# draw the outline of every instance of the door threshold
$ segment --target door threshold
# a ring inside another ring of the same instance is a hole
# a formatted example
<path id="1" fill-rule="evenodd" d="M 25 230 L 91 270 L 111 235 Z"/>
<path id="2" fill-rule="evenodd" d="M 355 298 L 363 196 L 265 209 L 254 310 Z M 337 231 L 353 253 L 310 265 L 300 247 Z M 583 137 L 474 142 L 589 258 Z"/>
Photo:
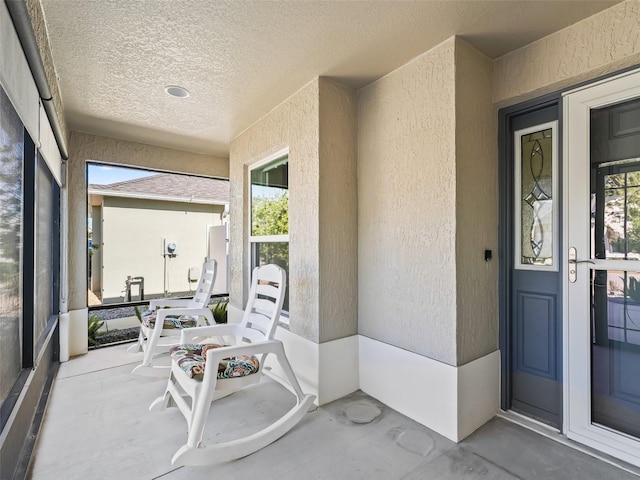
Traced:
<path id="1" fill-rule="evenodd" d="M 640 477 L 640 468 L 594 449 L 569 439 L 559 430 L 551 426 L 510 410 L 508 411 L 498 410 L 497 415 L 498 417 L 532 431 L 552 440 L 578 451 L 584 453 L 633 475 Z"/>
<path id="2" fill-rule="evenodd" d="M 562 436 L 562 435 L 560 430 L 548 424 L 514 411 L 510 410 L 506 411 L 500 410 L 498 416 L 524 427 L 542 434 L 551 438 L 553 436 Z"/>

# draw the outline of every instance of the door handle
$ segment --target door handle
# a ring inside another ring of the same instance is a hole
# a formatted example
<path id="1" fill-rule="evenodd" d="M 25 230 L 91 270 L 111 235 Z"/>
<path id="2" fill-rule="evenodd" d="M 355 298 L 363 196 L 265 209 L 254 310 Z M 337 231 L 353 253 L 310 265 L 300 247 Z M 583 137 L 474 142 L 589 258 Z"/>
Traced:
<path id="1" fill-rule="evenodd" d="M 571 283 L 575 283 L 577 279 L 577 267 L 576 269 L 577 264 L 586 263 L 595 264 L 595 262 L 591 260 L 578 260 L 577 255 L 577 251 L 575 247 L 570 247 L 568 252 L 569 274 L 569 280 Z"/>

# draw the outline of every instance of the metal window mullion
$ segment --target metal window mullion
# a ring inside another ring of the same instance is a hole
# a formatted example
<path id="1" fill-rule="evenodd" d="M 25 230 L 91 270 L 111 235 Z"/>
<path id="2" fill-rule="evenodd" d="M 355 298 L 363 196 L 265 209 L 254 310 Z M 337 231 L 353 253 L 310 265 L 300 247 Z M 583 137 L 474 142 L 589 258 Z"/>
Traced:
<path id="1" fill-rule="evenodd" d="M 289 235 L 270 235 L 268 236 L 250 236 L 249 239 L 250 243 L 278 243 L 283 242 L 281 243 L 289 242 Z"/>

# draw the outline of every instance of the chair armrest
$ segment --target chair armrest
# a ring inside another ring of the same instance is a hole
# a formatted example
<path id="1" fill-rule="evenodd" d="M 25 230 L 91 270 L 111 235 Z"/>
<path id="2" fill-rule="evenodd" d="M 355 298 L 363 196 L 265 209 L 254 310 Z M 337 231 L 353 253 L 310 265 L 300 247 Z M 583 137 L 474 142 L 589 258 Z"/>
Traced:
<path id="1" fill-rule="evenodd" d="M 171 308 L 169 309 L 162 309 L 157 311 L 157 323 L 162 323 L 167 316 L 180 316 L 184 315 L 195 316 L 204 316 L 209 322 L 214 322 L 212 311 L 207 308 Z"/>
<path id="2" fill-rule="evenodd" d="M 192 343 L 191 340 L 197 337 L 233 336 L 241 335 L 243 329 L 240 324 L 218 324 L 214 325 L 188 328 L 181 331 L 180 342 L 181 344 Z"/>
<path id="3" fill-rule="evenodd" d="M 154 299 L 149 302 L 149 310 L 154 310 L 159 307 L 188 307 L 189 303 L 192 299 Z"/>
<path id="4" fill-rule="evenodd" d="M 217 362 L 225 358 L 243 355 L 251 355 L 273 353 L 277 355 L 284 354 L 283 345 L 281 341 L 273 339 L 249 344 L 245 343 L 237 345 L 228 346 L 207 350 L 206 355 L 206 361 Z"/>

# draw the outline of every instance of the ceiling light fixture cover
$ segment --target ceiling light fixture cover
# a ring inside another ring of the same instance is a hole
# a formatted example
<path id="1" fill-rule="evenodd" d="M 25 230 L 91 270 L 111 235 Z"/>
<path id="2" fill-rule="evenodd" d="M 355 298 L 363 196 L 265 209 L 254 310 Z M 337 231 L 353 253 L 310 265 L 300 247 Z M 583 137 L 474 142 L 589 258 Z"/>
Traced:
<path id="1" fill-rule="evenodd" d="M 190 96 L 189 92 L 185 88 L 175 85 L 167 85 L 164 89 L 166 93 L 172 96 L 179 98 L 185 98 Z"/>

